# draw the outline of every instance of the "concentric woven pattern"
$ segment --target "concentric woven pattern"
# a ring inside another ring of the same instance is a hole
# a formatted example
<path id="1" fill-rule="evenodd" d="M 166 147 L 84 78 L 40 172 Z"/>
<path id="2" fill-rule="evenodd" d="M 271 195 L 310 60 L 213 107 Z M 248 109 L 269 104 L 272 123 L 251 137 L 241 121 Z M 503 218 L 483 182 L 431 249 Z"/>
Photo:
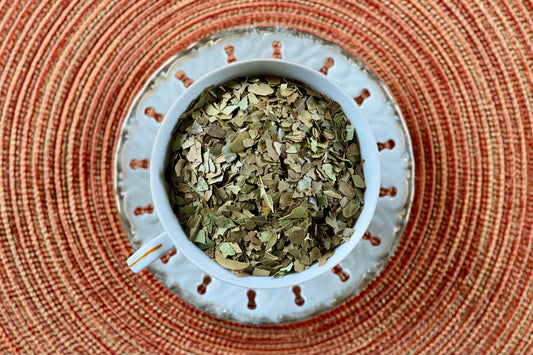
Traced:
<path id="1" fill-rule="evenodd" d="M 533 4 L 528 1 L 391 1 L 209 2 L 131 1 L 69 2 L 26 1 L 0 3 L 0 142 L 2 159 L 0 205 L 0 351 L 16 353 L 317 353 L 533 353 L 533 98 Z M 363 60 L 388 86 L 399 105 L 410 129 L 416 164 L 416 192 L 410 220 L 395 256 L 380 276 L 361 293 L 334 310 L 302 322 L 279 326 L 247 326 L 220 320 L 186 304 L 162 286 L 148 271 L 136 276 L 126 269 L 125 260 L 132 251 L 118 216 L 113 184 L 114 156 L 122 122 L 133 99 L 154 70 L 179 51 L 200 38 L 225 29 L 252 25 L 287 26 L 319 35 L 338 44 Z"/>

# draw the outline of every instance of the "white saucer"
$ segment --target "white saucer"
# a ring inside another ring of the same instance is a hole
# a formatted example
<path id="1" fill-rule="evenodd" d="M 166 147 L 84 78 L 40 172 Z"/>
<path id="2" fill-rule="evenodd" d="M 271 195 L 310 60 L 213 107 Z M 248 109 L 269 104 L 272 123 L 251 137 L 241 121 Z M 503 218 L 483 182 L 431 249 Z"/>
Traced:
<path id="1" fill-rule="evenodd" d="M 414 181 L 414 164 L 411 143 L 407 129 L 398 108 L 383 84 L 358 60 L 341 48 L 320 38 L 291 29 L 270 27 L 266 28 L 250 28 L 228 31 L 200 41 L 172 58 L 154 74 L 134 101 L 124 122 L 116 156 L 116 177 L 115 184 L 120 214 L 131 243 L 136 249 L 163 231 L 152 206 L 148 166 L 153 143 L 159 126 L 159 122 L 189 81 L 200 77 L 209 71 L 226 64 L 233 54 L 236 60 L 249 58 L 268 57 L 281 53 L 282 57 L 317 69 L 327 71 L 327 75 L 361 103 L 362 112 L 368 120 L 380 147 L 382 197 L 378 201 L 376 212 L 368 230 L 370 234 L 360 242 L 351 254 L 340 264 L 340 268 L 300 285 L 287 288 L 264 290 L 248 290 L 208 277 L 178 252 L 163 261 L 155 261 L 149 268 L 162 284 L 188 303 L 215 316 L 244 323 L 267 324 L 301 320 L 333 308 L 362 290 L 383 268 L 394 252 L 408 218 L 413 197 Z"/>

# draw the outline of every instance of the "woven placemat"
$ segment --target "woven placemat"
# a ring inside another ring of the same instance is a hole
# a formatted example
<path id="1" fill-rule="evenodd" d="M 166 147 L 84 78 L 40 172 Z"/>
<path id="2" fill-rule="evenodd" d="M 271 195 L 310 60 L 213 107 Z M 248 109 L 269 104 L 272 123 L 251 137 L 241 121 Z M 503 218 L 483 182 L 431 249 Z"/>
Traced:
<path id="1" fill-rule="evenodd" d="M 380 353 L 472 354 L 507 353 L 533 354 L 533 96 L 533 3 L 528 1 L 434 0 L 350 1 L 206 1 L 28 1 L 0 2 L 0 134 L 2 165 L 0 172 L 0 351 L 14 353 L 246 353 Z M 121 125 L 132 100 L 153 72 L 175 54 L 200 38 L 223 30 L 251 25 L 293 27 L 335 42 L 363 60 L 386 83 L 400 107 L 410 130 L 416 162 L 416 191 L 411 216 L 396 254 L 381 275 L 362 292 L 338 308 L 306 321 L 278 326 L 249 326 L 218 319 L 191 307 L 163 287 L 148 271 L 135 276 L 124 263 L 132 251 L 118 214 L 114 187 L 114 158 Z"/>

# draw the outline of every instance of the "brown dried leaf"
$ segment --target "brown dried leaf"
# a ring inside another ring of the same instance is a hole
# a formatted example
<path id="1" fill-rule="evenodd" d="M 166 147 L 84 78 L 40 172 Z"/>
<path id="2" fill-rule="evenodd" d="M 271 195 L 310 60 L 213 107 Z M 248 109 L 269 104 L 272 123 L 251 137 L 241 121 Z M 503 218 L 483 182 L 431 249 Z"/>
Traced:
<path id="1" fill-rule="evenodd" d="M 225 138 L 227 133 L 220 125 L 216 124 L 211 124 L 208 128 L 206 132 L 206 134 L 212 137 L 221 139 Z"/>

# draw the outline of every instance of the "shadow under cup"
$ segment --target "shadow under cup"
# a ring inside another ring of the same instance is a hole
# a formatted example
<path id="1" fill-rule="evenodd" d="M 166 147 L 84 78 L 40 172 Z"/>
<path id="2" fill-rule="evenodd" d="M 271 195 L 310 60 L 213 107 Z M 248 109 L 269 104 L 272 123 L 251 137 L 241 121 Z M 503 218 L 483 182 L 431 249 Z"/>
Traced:
<path id="1" fill-rule="evenodd" d="M 163 249 L 170 249 L 174 247 L 205 273 L 219 280 L 247 288 L 272 288 L 289 287 L 303 283 L 320 275 L 337 265 L 349 254 L 361 239 L 370 223 L 377 204 L 380 182 L 380 171 L 377 145 L 369 125 L 352 98 L 339 86 L 318 71 L 296 63 L 279 59 L 252 59 L 232 63 L 210 72 L 192 84 L 176 101 L 166 115 L 160 127 L 152 150 L 150 170 L 150 182 L 153 200 L 158 217 L 165 230 L 160 237 Z M 333 254 L 324 266 L 320 266 L 316 263 L 303 272 L 289 274 L 278 278 L 253 276 L 239 277 L 215 262 L 191 241 L 184 232 L 171 206 L 168 196 L 168 186 L 165 176 L 169 146 L 174 128 L 183 112 L 188 108 L 190 103 L 195 99 L 209 86 L 222 84 L 239 77 L 251 77 L 260 75 L 277 76 L 298 81 L 338 102 L 355 130 L 359 143 L 363 165 L 366 187 L 364 195 L 364 207 L 354 227 L 354 232 L 348 241 L 338 246 Z"/>

